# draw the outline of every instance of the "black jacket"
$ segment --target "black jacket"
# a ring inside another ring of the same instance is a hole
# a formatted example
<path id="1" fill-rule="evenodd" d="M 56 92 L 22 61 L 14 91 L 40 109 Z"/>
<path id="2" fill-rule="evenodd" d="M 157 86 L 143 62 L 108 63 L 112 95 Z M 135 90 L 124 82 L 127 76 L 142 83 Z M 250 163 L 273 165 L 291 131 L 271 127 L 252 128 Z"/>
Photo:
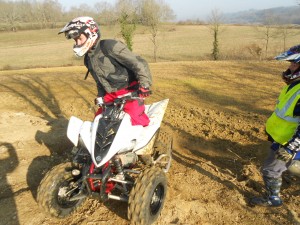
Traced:
<path id="1" fill-rule="evenodd" d="M 89 71 L 92 75 L 97 84 L 98 96 L 101 97 L 105 95 L 105 93 L 110 93 L 128 87 L 132 81 L 138 81 L 141 86 L 146 87 L 150 87 L 152 84 L 152 78 L 147 62 L 139 56 L 136 55 L 129 50 L 126 45 L 119 41 L 108 39 L 106 40 L 102 40 L 98 42 L 94 49 L 89 52 L 85 55 L 84 62 Z"/>

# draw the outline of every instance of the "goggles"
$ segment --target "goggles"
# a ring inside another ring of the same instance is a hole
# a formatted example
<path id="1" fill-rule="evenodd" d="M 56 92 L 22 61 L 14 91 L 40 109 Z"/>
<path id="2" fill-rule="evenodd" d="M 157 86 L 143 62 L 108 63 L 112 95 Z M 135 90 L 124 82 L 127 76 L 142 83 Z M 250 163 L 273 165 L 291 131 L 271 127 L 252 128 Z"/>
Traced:
<path id="1" fill-rule="evenodd" d="M 79 37 L 81 33 L 80 34 L 79 30 L 71 30 L 67 32 L 65 32 L 65 37 L 68 39 L 75 39 Z"/>

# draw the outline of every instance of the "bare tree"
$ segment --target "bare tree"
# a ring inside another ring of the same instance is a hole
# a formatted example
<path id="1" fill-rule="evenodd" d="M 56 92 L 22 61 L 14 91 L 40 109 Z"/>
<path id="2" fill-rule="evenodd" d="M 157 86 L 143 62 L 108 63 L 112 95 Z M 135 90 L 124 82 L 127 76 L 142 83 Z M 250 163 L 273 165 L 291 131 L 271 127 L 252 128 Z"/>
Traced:
<path id="1" fill-rule="evenodd" d="M 209 17 L 209 27 L 212 33 L 213 37 L 213 43 L 212 56 L 214 60 L 218 60 L 219 58 L 220 53 L 219 44 L 219 35 L 221 30 L 220 28 L 221 26 L 222 16 L 221 12 L 217 9 L 215 9 L 211 11 L 211 15 Z"/>
<path id="2" fill-rule="evenodd" d="M 278 37 L 282 39 L 282 47 L 281 51 L 285 51 L 287 47 L 286 45 L 288 37 L 299 35 L 299 32 L 297 28 L 297 25 L 292 24 L 291 20 L 290 18 L 286 18 L 278 17 L 278 21 L 277 22 L 278 26 L 276 26 L 276 30 L 275 32 L 277 33 Z"/>
<path id="3" fill-rule="evenodd" d="M 95 10 L 87 4 L 85 3 L 83 4 L 78 5 L 80 6 L 72 6 L 69 11 L 68 14 L 70 18 L 73 18 L 81 16 L 89 16 L 95 18 L 97 17 L 96 10 Z"/>
<path id="4" fill-rule="evenodd" d="M 151 38 L 154 47 L 153 52 L 153 56 L 155 63 L 157 60 L 157 54 L 158 46 L 157 37 L 160 25 L 163 21 L 165 21 L 170 20 L 175 18 L 175 16 L 172 9 L 162 0 L 142 0 L 140 3 L 140 19 L 142 23 L 150 28 Z"/>
<path id="5" fill-rule="evenodd" d="M 55 27 L 56 23 L 61 20 L 62 12 L 62 7 L 58 0 L 46 0 L 42 1 L 33 1 L 32 9 L 33 11 L 34 20 L 40 24 L 40 28 L 46 28 L 51 27 L 51 28 Z"/>
<path id="6" fill-rule="evenodd" d="M 295 29 L 295 25 L 287 24 L 283 24 L 281 25 L 280 25 L 276 28 L 278 33 L 278 35 L 281 39 L 282 37 L 282 47 L 281 51 L 285 51 L 287 49 L 287 45 L 286 45 L 288 37 L 299 35 L 299 32 L 295 32 L 294 27 Z"/>
<path id="7" fill-rule="evenodd" d="M 52 28 L 54 28 L 57 22 L 60 21 L 61 17 L 62 7 L 58 0 L 44 0 L 43 4 L 44 18 L 45 21 L 47 25 L 48 25 Z"/>
<path id="8" fill-rule="evenodd" d="M 102 25 L 109 25 L 114 24 L 116 20 L 117 20 L 115 10 L 114 12 L 114 7 L 109 3 L 105 1 L 101 2 L 99 2 L 95 3 L 94 8 L 96 12 L 97 17 L 95 17 L 95 19 L 100 21 Z"/>
<path id="9" fill-rule="evenodd" d="M 33 4 L 31 2 L 27 1 L 22 1 L 20 5 L 20 9 L 22 12 L 22 22 L 31 24 L 31 28 L 34 28 L 35 18 L 35 13 L 33 9 Z"/>
<path id="10" fill-rule="evenodd" d="M 275 18 L 272 13 L 266 12 L 265 12 L 262 26 L 256 28 L 259 33 L 264 41 L 265 49 L 265 58 L 268 58 L 268 52 L 269 48 L 270 40 L 278 35 L 275 31 Z"/>
<path id="11" fill-rule="evenodd" d="M 5 25 L 9 27 L 9 30 L 16 31 L 18 23 L 21 22 L 22 17 L 21 14 L 20 8 L 19 8 L 17 3 L 12 2 L 0 1 L 0 22 L 4 23 Z"/>

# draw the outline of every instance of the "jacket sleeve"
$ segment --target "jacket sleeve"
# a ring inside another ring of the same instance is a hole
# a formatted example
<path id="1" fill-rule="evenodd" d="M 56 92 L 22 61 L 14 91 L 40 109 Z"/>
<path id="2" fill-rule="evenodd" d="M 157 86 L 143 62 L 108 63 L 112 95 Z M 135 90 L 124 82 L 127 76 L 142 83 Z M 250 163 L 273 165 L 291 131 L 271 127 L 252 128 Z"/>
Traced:
<path id="1" fill-rule="evenodd" d="M 97 97 L 103 97 L 106 93 L 106 92 L 103 86 L 99 80 L 99 78 L 91 72 L 90 71 L 89 64 L 89 60 L 90 60 L 88 56 L 89 55 L 85 55 L 84 60 L 84 64 L 88 70 L 86 76 L 90 73 L 94 80 L 95 80 L 97 88 L 98 94 L 97 92 Z"/>
<path id="2" fill-rule="evenodd" d="M 106 45 L 106 50 L 108 55 L 109 55 L 119 62 L 121 64 L 130 70 L 134 72 L 135 75 L 141 86 L 146 87 L 150 87 L 152 84 L 152 76 L 147 62 L 141 57 L 136 55 L 128 49 L 126 45 L 121 42 L 113 40 L 109 40 L 109 41 Z"/>
<path id="3" fill-rule="evenodd" d="M 292 138 L 288 141 L 288 143 L 284 145 L 286 150 L 299 151 L 300 151 L 300 124 L 299 124 L 295 133 Z"/>
<path id="4" fill-rule="evenodd" d="M 103 97 L 106 93 L 106 92 L 101 83 L 97 81 L 96 82 L 97 88 L 98 94 L 97 92 L 97 97 Z"/>

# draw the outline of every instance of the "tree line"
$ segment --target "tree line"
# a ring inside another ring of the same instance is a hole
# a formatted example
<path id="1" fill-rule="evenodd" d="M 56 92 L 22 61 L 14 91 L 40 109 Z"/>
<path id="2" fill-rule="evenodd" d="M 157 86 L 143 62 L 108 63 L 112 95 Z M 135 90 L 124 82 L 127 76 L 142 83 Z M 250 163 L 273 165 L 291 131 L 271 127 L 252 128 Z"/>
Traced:
<path id="1" fill-rule="evenodd" d="M 0 0 L 0 31 L 16 31 L 19 29 L 36 29 L 55 28 L 62 25 L 62 22 L 66 23 L 72 19 L 81 16 L 88 16 L 93 17 L 95 21 L 102 25 L 110 25 L 119 24 L 121 29 L 120 33 L 125 41 L 129 49 L 132 50 L 132 42 L 135 29 L 137 24 L 139 24 L 147 26 L 151 35 L 151 41 L 153 45 L 153 56 L 155 63 L 157 59 L 157 37 L 159 29 L 159 25 L 163 22 L 174 19 L 175 17 L 173 10 L 162 0 L 119 0 L 113 5 L 105 1 L 96 2 L 92 7 L 86 4 L 82 4 L 78 6 L 73 6 L 66 12 L 57 0 L 45 0 L 41 1 L 33 0 L 22 0 L 10 1 Z"/>
<path id="2" fill-rule="evenodd" d="M 163 0 L 119 0 L 113 5 L 106 1 L 100 1 L 91 6 L 87 4 L 81 4 L 77 6 L 72 6 L 67 12 L 57 0 L 18 0 L 14 1 L 0 0 L 0 30 L 5 31 L 23 29 L 35 29 L 54 28 L 60 26 L 59 22 L 67 22 L 72 18 L 85 15 L 93 17 L 97 22 L 101 21 L 100 25 L 111 25 L 126 21 L 126 23 L 136 24 L 151 25 L 151 21 L 156 20 L 160 22 L 176 18 L 173 11 Z"/>

